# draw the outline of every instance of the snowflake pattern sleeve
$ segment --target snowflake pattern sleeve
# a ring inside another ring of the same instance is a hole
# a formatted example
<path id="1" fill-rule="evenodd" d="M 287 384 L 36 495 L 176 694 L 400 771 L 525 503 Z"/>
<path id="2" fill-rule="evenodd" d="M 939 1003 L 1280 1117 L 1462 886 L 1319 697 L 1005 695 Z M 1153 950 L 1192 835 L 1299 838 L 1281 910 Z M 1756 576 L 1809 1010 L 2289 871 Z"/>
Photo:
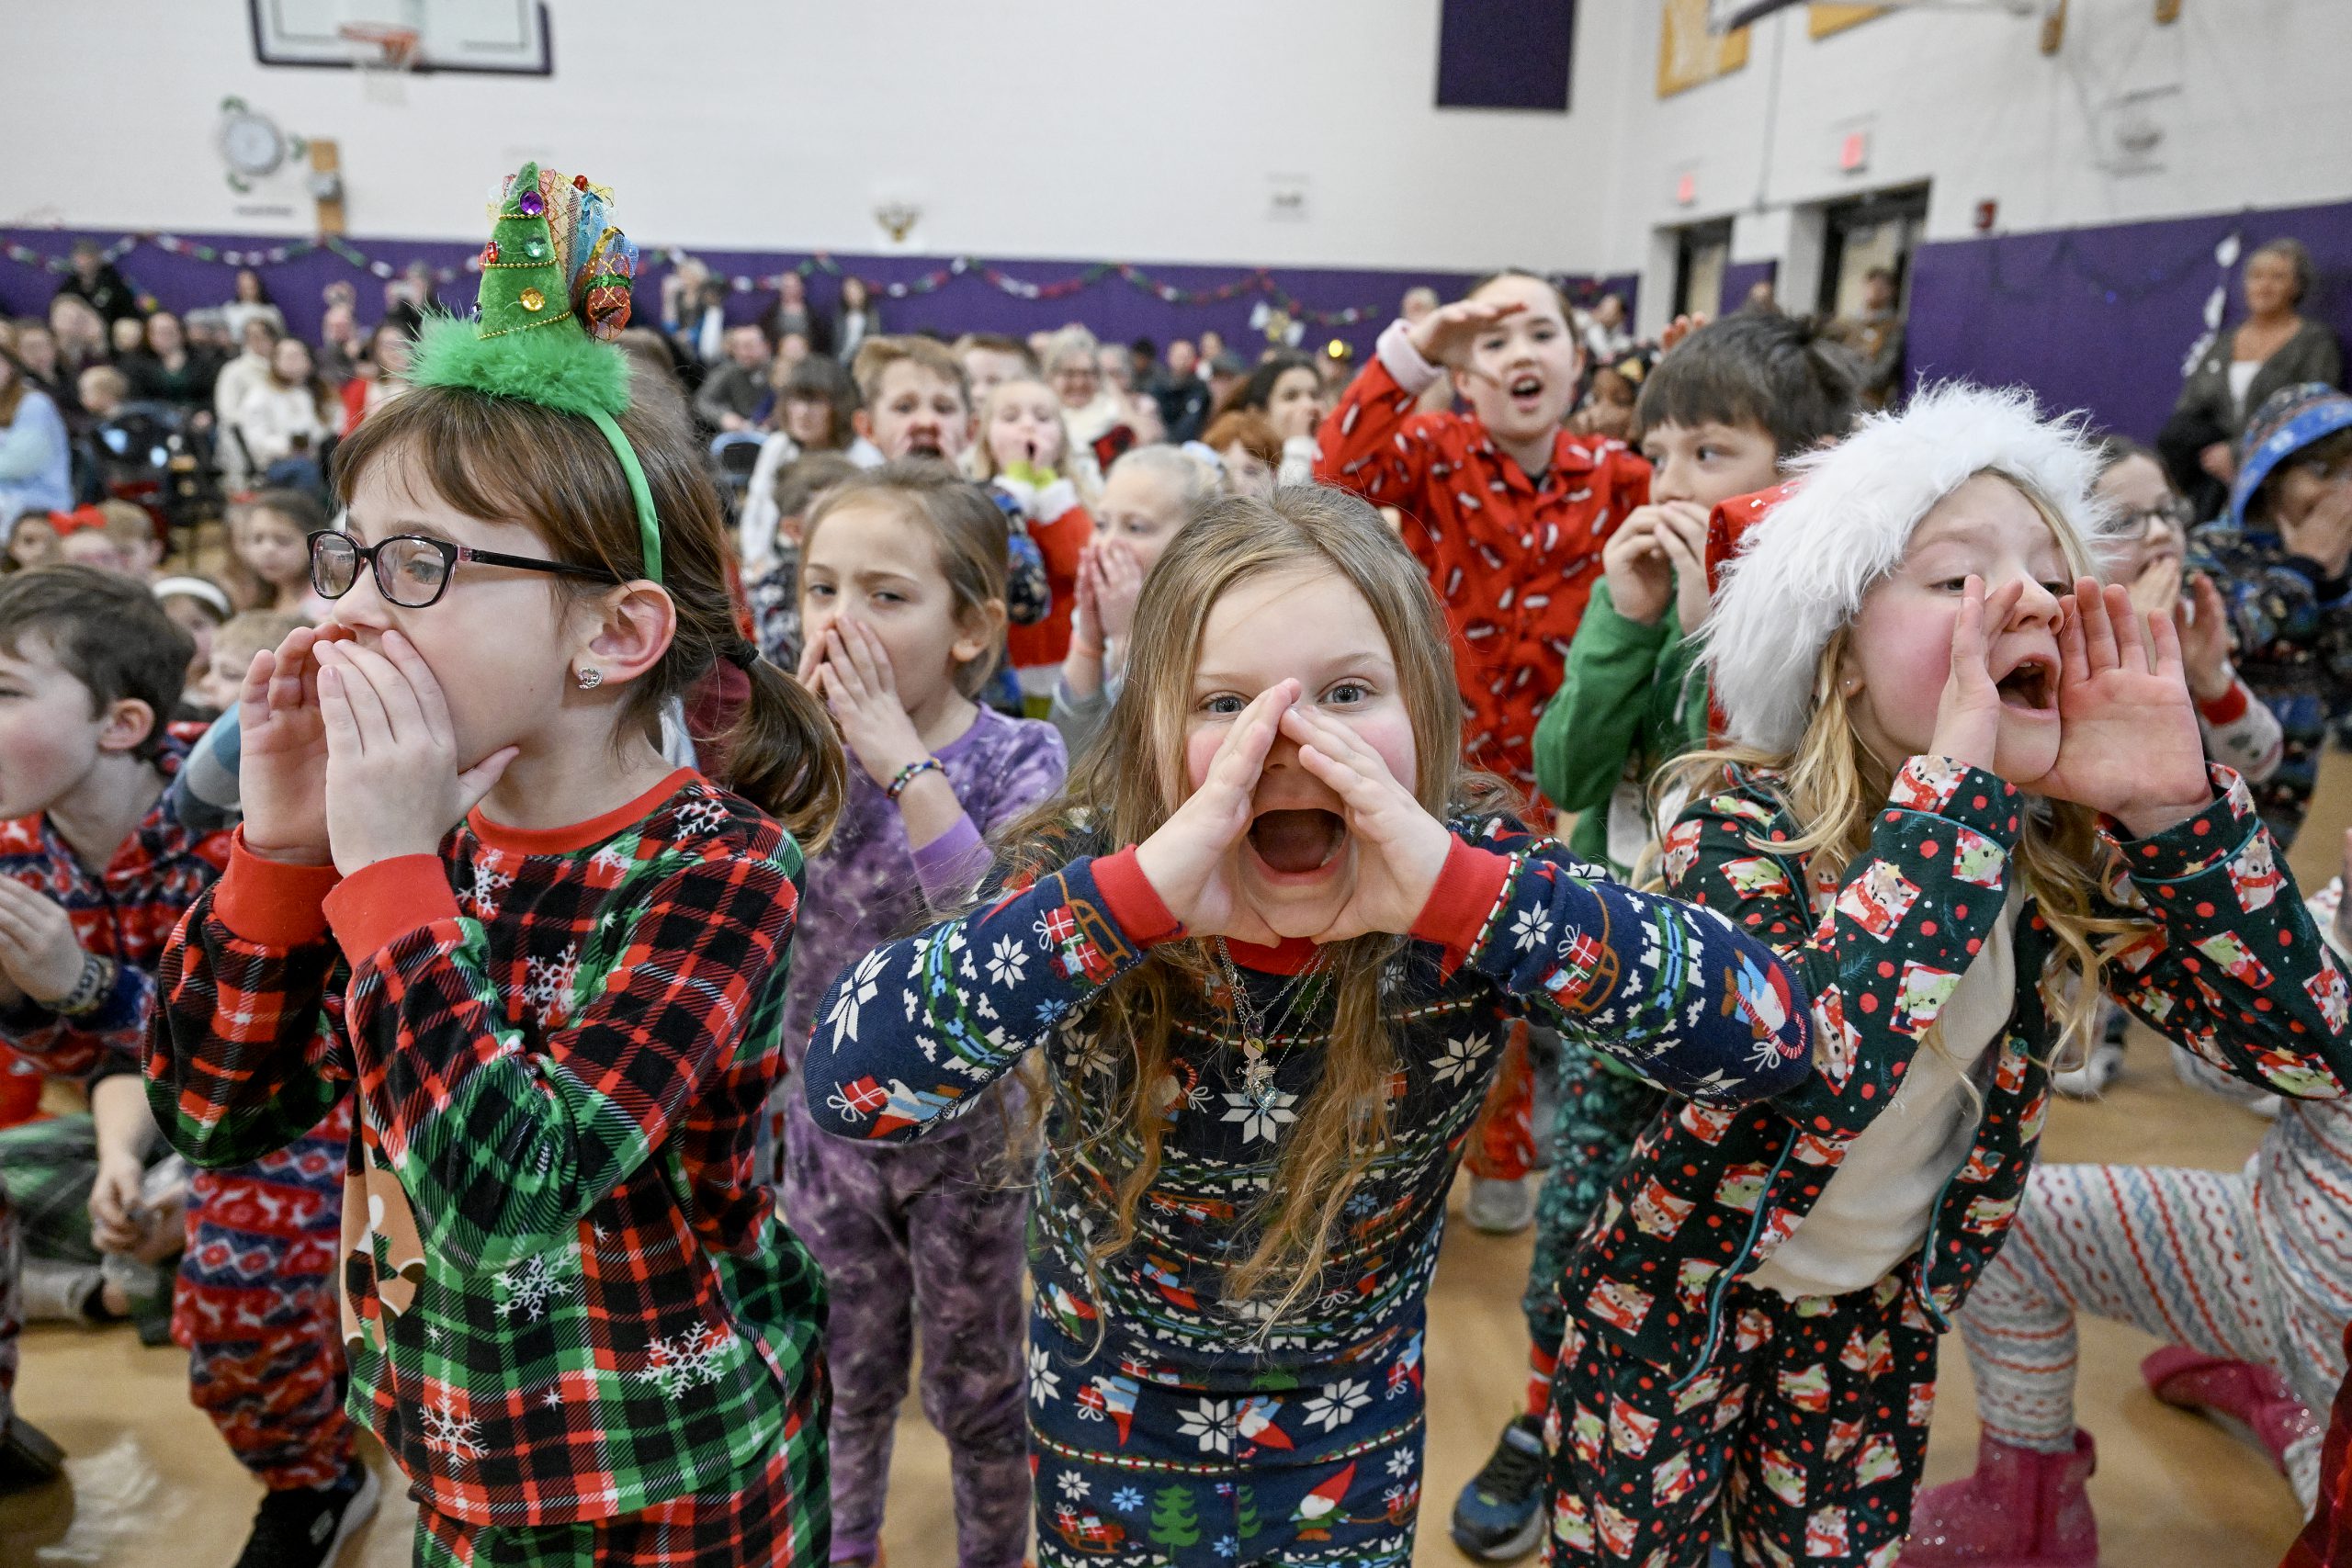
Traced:
<path id="1" fill-rule="evenodd" d="M 1563 1028 L 1669 1089 L 1721 1104 L 1783 1091 L 1808 1073 L 1810 1015 L 1803 994 L 1768 947 L 1715 915 L 1613 885 L 1551 842 L 1499 824 L 1456 823 L 1456 849 L 1415 935 L 1444 953 L 1444 982 L 1478 982 L 1550 1014 Z M 1073 1015 L 1153 942 L 1181 934 L 1152 898 L 1116 897 L 1140 879 L 1131 854 L 1080 859 L 972 914 L 871 952 L 837 982 L 820 1013 L 809 1052 L 806 1090 L 818 1125 L 843 1136 L 905 1139 L 967 1109 L 980 1089 Z"/>

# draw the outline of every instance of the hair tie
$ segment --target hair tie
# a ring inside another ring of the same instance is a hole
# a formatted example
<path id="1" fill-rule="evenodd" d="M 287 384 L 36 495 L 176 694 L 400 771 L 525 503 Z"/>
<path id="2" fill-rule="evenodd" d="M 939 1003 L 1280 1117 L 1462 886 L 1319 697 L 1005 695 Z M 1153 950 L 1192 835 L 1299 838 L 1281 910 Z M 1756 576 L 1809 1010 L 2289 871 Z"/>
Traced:
<path id="1" fill-rule="evenodd" d="M 740 637 L 722 651 L 721 657 L 748 673 L 763 656 L 760 649 L 751 641 Z"/>

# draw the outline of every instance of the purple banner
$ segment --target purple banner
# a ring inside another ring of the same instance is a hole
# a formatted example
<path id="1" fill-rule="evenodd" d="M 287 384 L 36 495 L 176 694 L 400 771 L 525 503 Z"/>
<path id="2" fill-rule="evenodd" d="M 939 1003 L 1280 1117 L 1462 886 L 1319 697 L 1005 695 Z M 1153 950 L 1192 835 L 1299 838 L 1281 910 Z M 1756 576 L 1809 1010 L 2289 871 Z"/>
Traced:
<path id="1" fill-rule="evenodd" d="M 2143 441 L 2153 438 L 2177 400 L 2188 353 L 2204 331 L 2206 300 L 2218 285 L 2228 289 L 2224 329 L 2244 318 L 2235 266 L 2223 267 L 2215 250 L 2233 232 L 2240 237 L 2239 259 L 2266 240 L 2284 236 L 2301 241 L 2312 253 L 2319 280 L 2301 309 L 2352 341 L 2352 202 L 1921 245 L 1911 257 L 1906 367 L 1913 380 L 1955 377 L 2030 386 L 2052 407 L 2089 409 L 2102 427 Z"/>
<path id="2" fill-rule="evenodd" d="M 1442 0 L 1435 103 L 1441 108 L 1498 108 L 1565 113 L 1569 107 L 1576 0 Z"/>

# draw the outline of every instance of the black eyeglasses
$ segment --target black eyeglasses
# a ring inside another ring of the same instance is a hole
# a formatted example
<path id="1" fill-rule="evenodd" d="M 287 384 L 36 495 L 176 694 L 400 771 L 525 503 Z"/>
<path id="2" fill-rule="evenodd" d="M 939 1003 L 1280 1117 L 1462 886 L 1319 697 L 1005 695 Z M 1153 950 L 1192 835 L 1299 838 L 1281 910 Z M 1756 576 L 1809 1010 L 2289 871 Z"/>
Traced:
<path id="1" fill-rule="evenodd" d="M 405 608 L 427 608 L 444 596 L 458 561 L 617 582 L 616 575 L 601 569 L 475 549 L 441 539 L 417 536 L 391 536 L 372 546 L 363 546 L 347 534 L 329 528 L 307 535 L 311 583 L 324 599 L 340 599 L 355 586 L 363 565 L 371 567 L 378 590 L 388 603 Z"/>

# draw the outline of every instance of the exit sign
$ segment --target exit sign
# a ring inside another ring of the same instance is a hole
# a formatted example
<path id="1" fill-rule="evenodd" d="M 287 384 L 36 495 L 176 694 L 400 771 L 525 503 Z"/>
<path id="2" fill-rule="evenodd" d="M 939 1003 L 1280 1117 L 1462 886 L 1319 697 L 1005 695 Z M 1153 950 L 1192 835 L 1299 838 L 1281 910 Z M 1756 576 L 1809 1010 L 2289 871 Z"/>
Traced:
<path id="1" fill-rule="evenodd" d="M 1678 178 L 1675 188 L 1675 200 L 1679 206 L 1688 207 L 1695 204 L 1696 197 L 1695 174 L 1684 171 Z"/>
<path id="2" fill-rule="evenodd" d="M 1838 165 L 1842 172 L 1854 173 L 1866 169 L 1869 162 L 1870 141 L 1869 132 L 1862 130 L 1853 130 L 1844 134 L 1839 141 Z"/>

